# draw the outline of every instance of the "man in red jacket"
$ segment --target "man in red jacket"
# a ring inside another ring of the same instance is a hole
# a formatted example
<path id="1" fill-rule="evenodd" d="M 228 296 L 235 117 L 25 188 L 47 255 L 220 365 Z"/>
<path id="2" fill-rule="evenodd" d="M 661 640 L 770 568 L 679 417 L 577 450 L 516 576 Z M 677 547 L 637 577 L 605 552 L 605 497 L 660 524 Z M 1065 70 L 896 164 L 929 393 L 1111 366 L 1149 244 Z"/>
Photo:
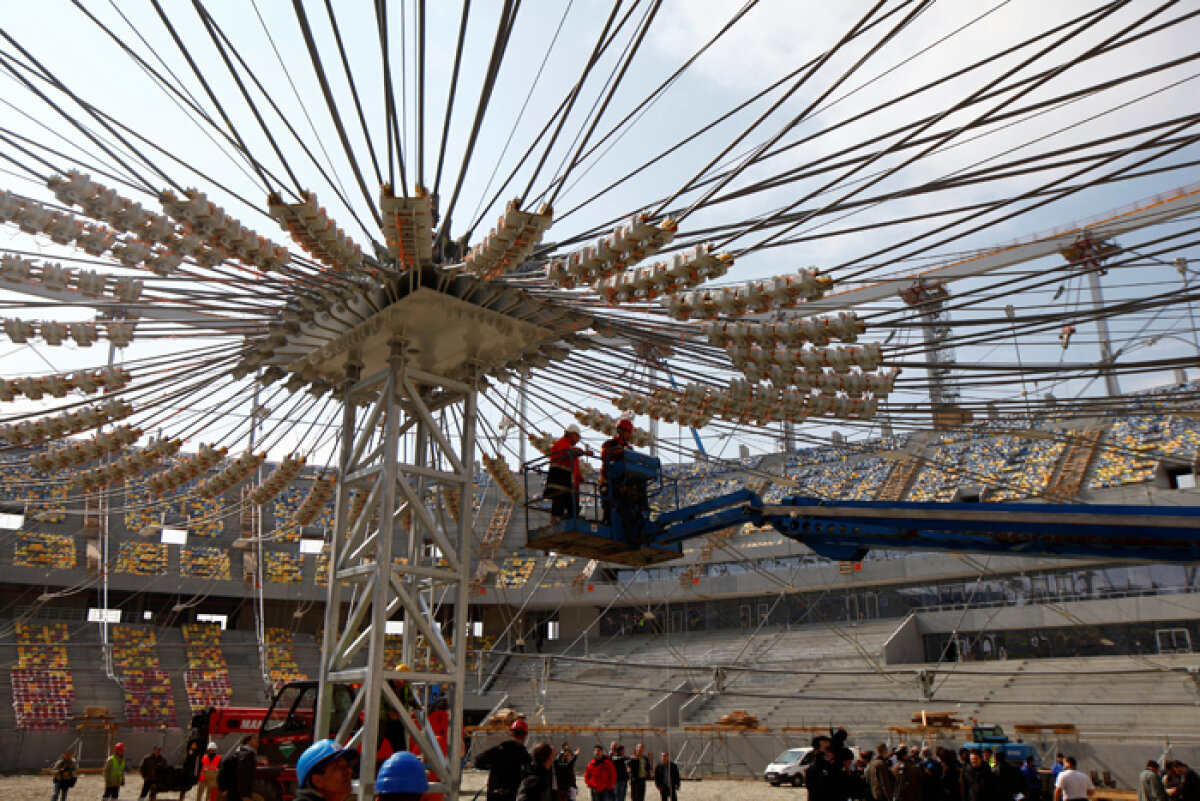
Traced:
<path id="1" fill-rule="evenodd" d="M 557 520 L 567 517 L 574 518 L 578 516 L 578 500 L 582 476 L 579 460 L 586 451 L 578 446 L 581 438 L 581 430 L 578 425 L 572 424 L 566 428 L 563 436 L 553 444 L 550 455 L 550 467 L 547 478 L 544 496 L 551 500 L 551 517 Z"/>
<path id="2" fill-rule="evenodd" d="M 615 801 L 614 789 L 616 782 L 616 772 L 615 767 L 604 751 L 602 745 L 596 745 L 594 751 L 594 758 L 587 766 L 585 770 L 585 783 L 591 789 L 592 801 Z"/>

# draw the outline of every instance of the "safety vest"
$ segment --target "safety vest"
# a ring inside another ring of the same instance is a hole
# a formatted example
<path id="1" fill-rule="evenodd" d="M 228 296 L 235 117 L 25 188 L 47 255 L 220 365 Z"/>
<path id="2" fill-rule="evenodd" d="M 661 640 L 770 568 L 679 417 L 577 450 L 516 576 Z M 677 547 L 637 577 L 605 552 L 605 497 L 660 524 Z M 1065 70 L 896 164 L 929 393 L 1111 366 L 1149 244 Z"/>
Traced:
<path id="1" fill-rule="evenodd" d="M 200 780 L 203 781 L 208 777 L 210 769 L 215 776 L 221 759 L 219 754 L 212 755 L 204 754 L 201 759 L 201 767 Z"/>
<path id="2" fill-rule="evenodd" d="M 124 783 L 125 761 L 123 756 L 119 756 L 115 753 L 110 755 L 106 761 L 104 768 L 105 787 L 117 787 Z"/>

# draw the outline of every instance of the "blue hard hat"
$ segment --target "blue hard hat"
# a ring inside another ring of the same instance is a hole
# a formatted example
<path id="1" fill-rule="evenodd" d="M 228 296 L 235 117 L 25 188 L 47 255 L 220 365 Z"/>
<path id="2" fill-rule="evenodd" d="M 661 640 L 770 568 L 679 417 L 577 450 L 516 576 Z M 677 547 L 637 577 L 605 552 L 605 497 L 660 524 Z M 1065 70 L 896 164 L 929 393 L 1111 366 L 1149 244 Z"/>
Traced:
<path id="1" fill-rule="evenodd" d="M 424 765 L 417 756 L 409 752 L 398 752 L 389 757 L 381 766 L 378 772 L 375 784 L 375 790 L 378 794 L 401 793 L 424 793 L 428 791 L 429 786 Z"/>
<path id="2" fill-rule="evenodd" d="M 346 759 L 350 761 L 357 761 L 358 757 L 357 752 L 352 749 L 342 748 L 332 738 L 316 742 L 305 750 L 298 760 L 296 767 L 298 788 L 304 788 L 310 775 L 323 765 L 333 759 L 338 758 Z"/>

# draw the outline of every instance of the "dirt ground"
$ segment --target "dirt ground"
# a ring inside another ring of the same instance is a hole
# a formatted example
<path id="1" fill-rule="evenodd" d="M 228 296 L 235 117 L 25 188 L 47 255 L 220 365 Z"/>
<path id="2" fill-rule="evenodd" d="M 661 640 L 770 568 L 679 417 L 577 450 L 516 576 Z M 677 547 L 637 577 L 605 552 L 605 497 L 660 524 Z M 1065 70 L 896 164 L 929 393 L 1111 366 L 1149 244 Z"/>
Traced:
<path id="1" fill-rule="evenodd" d="M 763 782 L 712 780 L 685 781 L 678 796 L 682 801 L 789 801 L 806 801 L 806 791 L 789 787 L 773 788 Z M 4 801 L 48 801 L 52 790 L 51 780 L 44 776 L 0 777 L 0 798 Z M 103 788 L 100 776 L 82 776 L 70 793 L 70 801 L 99 801 Z M 468 800 L 485 785 L 486 774 L 470 770 L 464 777 L 464 788 L 469 792 L 463 796 Z M 120 796 L 126 801 L 134 801 L 140 789 L 140 778 L 130 777 Z M 159 795 L 160 801 L 173 801 L 177 797 L 174 793 Z M 657 800 L 657 793 L 649 792 L 646 797 Z M 194 789 L 188 796 L 193 801 L 196 796 Z M 586 801 L 587 793 L 581 793 L 580 798 Z"/>

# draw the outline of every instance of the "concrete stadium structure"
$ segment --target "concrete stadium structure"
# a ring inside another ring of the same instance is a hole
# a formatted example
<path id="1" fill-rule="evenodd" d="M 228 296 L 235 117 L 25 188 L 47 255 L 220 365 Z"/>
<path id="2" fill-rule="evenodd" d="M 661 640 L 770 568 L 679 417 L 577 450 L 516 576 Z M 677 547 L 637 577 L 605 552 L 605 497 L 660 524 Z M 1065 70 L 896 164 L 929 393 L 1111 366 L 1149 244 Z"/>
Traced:
<path id="1" fill-rule="evenodd" d="M 1132 768 L 1114 742 L 1190 754 L 1199 688 L 1193 651 L 1200 647 L 1200 584 L 1193 566 L 896 552 L 873 552 L 862 563 L 831 563 L 770 529 L 728 531 L 689 542 L 680 561 L 638 570 L 523 550 L 527 526 L 543 523 L 546 513 L 514 504 L 482 473 L 475 498 L 479 551 L 472 597 L 471 715 L 510 705 L 546 729 L 574 727 L 572 737 L 636 737 L 670 746 L 690 773 L 754 774 L 784 746 L 810 737 L 802 729 L 844 725 L 862 745 L 891 737 L 922 710 L 952 711 L 962 719 L 1022 727 L 1047 750 L 1078 740 L 1075 748 L 1125 777 Z M 77 730 L 87 707 L 106 706 L 115 732 L 136 754 L 161 741 L 178 757 L 191 711 L 208 705 L 261 706 L 277 681 L 317 675 L 326 571 L 319 545 L 328 537 L 328 508 L 301 527 L 293 518 L 315 479 L 307 475 L 258 517 L 236 489 L 203 506 L 183 489 L 173 510 L 155 521 L 138 515 L 140 486 L 134 482 L 105 509 L 87 508 L 52 477 L 30 472 L 25 453 L 5 469 L 2 499 L 21 525 L 4 532 L 0 654 L 11 680 L 0 683 L 0 770 L 38 769 L 73 742 L 93 766 L 104 755 L 110 733 Z M 732 486 L 760 486 L 768 496 L 797 493 L 839 498 L 1026 500 L 1073 498 L 1096 502 L 1195 505 L 1194 464 L 1200 426 L 1191 415 L 1155 412 L 1156 405 L 1182 387 L 1131 399 L 1122 415 L 1045 423 L 998 419 L 943 432 L 726 462 L 706 461 L 670 467 L 682 499 L 706 497 Z M 764 731 L 712 730 L 723 713 L 745 709 L 757 716 Z M 249 539 L 260 526 L 264 537 L 261 554 Z M 89 622 L 103 606 L 106 596 L 109 621 Z"/>

